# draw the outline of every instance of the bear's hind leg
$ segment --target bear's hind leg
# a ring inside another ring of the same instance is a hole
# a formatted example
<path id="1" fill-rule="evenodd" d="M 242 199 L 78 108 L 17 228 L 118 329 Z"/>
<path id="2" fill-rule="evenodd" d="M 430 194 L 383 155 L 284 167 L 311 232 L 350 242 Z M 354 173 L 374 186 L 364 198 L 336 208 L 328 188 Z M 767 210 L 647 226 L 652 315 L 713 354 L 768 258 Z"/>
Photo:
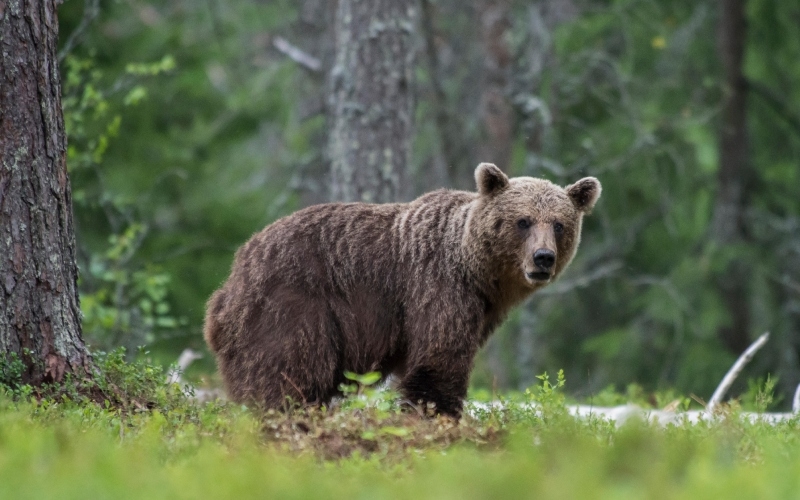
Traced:
<path id="1" fill-rule="evenodd" d="M 280 303 L 264 308 L 260 331 L 252 340 L 261 353 L 260 357 L 250 359 L 250 368 L 246 385 L 252 389 L 249 399 L 268 408 L 285 408 L 289 401 L 301 404 L 326 404 L 337 393 L 341 370 L 340 333 L 336 322 L 326 304 L 320 300 L 313 300 L 301 295 L 282 294 Z"/>

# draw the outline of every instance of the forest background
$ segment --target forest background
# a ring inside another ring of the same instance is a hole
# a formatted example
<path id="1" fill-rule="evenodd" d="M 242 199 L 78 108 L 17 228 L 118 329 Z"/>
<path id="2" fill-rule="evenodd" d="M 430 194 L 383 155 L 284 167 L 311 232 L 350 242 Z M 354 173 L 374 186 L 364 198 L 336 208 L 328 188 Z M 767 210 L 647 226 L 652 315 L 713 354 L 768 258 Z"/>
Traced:
<path id="1" fill-rule="evenodd" d="M 647 391 L 672 387 L 683 393 L 710 394 L 737 355 L 762 332 L 771 331 L 771 340 L 737 384 L 771 374 L 786 405 L 800 380 L 800 40 L 800 4 L 775 0 L 613 0 L 474 1 L 420 0 L 410 17 L 408 55 L 413 113 L 408 157 L 396 197 L 407 200 L 436 187 L 473 188 L 472 171 L 480 161 L 494 162 L 511 175 L 542 176 L 562 185 L 591 174 L 603 182 L 603 198 L 585 224 L 582 246 L 565 277 L 518 308 L 481 353 L 472 386 L 495 391 L 529 387 L 543 371 L 566 370 L 568 392 L 586 399 L 610 386 L 621 391 L 634 382 Z M 68 164 L 73 190 L 85 340 L 96 350 L 125 346 L 131 358 L 145 350 L 167 365 L 186 347 L 204 350 L 201 332 L 205 300 L 226 277 L 235 251 L 254 231 L 299 208 L 331 199 L 339 181 L 331 172 L 331 134 L 337 111 L 332 81 L 335 70 L 336 1 L 67 0 L 59 9 L 64 114 L 69 141 Z M 207 354 L 190 375 L 213 375 L 213 358 Z"/>

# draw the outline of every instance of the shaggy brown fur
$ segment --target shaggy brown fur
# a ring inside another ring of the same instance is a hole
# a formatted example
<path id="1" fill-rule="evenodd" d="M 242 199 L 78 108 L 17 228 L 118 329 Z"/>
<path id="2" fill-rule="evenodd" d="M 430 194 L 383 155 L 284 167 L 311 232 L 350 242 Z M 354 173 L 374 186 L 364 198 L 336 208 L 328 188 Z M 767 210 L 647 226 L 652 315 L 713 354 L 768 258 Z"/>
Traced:
<path id="1" fill-rule="evenodd" d="M 592 209 L 602 188 L 591 176 L 563 189 L 545 180 L 525 177 L 508 179 L 495 165 L 481 163 L 475 173 L 479 193 L 445 190 L 433 191 L 409 203 L 381 204 L 347 203 L 312 206 L 272 223 L 238 250 L 229 280 L 208 300 L 204 338 L 215 353 L 230 396 L 237 401 L 258 404 L 268 408 L 280 407 L 288 396 L 307 403 L 326 403 L 337 393 L 345 371 L 393 374 L 400 380 L 400 389 L 412 402 L 433 402 L 438 412 L 459 417 L 475 353 L 504 318 L 510 308 L 557 277 L 570 262 L 579 244 L 582 217 Z"/>

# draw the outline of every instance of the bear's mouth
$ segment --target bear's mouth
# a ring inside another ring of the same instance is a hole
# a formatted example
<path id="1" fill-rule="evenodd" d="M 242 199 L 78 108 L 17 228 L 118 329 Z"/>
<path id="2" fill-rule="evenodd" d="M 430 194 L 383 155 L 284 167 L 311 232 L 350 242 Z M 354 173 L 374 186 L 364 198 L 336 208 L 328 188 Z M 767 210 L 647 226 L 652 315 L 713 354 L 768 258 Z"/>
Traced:
<path id="1" fill-rule="evenodd" d="M 532 281 L 545 282 L 550 280 L 551 274 L 547 272 L 527 272 L 526 275 L 528 279 Z"/>

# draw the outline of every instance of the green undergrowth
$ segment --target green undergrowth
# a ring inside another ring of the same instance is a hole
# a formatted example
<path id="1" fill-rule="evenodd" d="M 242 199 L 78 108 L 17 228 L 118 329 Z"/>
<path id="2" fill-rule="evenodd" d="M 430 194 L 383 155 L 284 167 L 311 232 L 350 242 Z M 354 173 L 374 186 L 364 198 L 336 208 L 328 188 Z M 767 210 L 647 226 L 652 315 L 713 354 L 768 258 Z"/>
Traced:
<path id="1" fill-rule="evenodd" d="M 328 408 L 298 408 L 263 412 L 224 402 L 197 403 L 186 388 L 164 384 L 164 371 L 144 363 L 125 363 L 120 353 L 97 356 L 98 370 L 92 381 L 71 381 L 66 385 L 35 390 L 6 380 L 0 387 L 0 490 L 5 498 L 421 498 L 718 498 L 722 497 L 795 498 L 800 488 L 800 424 L 796 419 L 775 426 L 741 421 L 735 408 L 727 408 L 716 421 L 662 428 L 636 420 L 619 427 L 601 419 L 574 420 L 565 405 L 563 373 L 552 381 L 544 375 L 539 384 L 510 400 L 501 408 L 474 409 L 459 422 L 443 417 L 429 417 L 430 409 L 403 405 L 393 393 L 373 388 L 374 376 L 351 375 L 345 398 Z"/>

